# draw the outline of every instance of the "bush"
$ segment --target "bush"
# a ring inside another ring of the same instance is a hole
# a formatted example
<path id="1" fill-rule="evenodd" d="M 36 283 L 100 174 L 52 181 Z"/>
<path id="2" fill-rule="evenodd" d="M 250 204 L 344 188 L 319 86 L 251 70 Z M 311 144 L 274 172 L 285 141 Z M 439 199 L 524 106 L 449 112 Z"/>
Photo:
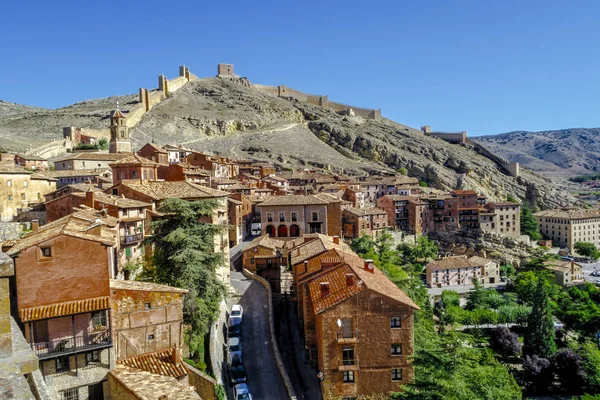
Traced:
<path id="1" fill-rule="evenodd" d="M 581 357 L 572 350 L 567 348 L 559 350 L 552 358 L 553 369 L 557 376 L 563 391 L 570 394 L 581 393 L 586 381 L 586 375 L 583 369 L 583 365 Z"/>
<path id="2" fill-rule="evenodd" d="M 426 182 L 422 181 L 420 181 L 419 184 L 419 186 L 424 187 L 428 187 L 428 184 Z"/>
<path id="3" fill-rule="evenodd" d="M 553 377 L 552 364 L 550 360 L 545 358 L 539 357 L 536 354 L 531 357 L 527 356 L 523 359 L 523 382 L 527 388 L 532 393 L 545 393 L 549 391 L 553 383 Z"/>
<path id="4" fill-rule="evenodd" d="M 522 344 L 518 340 L 518 335 L 505 327 L 499 327 L 492 330 L 490 340 L 490 344 L 493 349 L 500 355 L 504 358 L 516 357 L 520 353 L 522 348 Z"/>

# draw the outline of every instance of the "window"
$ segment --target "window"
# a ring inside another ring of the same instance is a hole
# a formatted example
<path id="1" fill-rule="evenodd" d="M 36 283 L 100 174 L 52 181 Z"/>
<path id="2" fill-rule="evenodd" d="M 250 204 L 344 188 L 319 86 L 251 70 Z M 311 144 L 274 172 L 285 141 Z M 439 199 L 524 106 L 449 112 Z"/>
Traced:
<path id="1" fill-rule="evenodd" d="M 397 356 L 398 355 L 402 355 L 402 344 L 392 344 L 391 347 L 391 355 Z"/>
<path id="2" fill-rule="evenodd" d="M 391 317 L 391 328 L 401 328 L 401 317 Z"/>
<path id="3" fill-rule="evenodd" d="M 22 193 L 21 196 L 21 200 L 25 201 L 26 200 L 26 196 L 25 193 Z"/>
<path id="4" fill-rule="evenodd" d="M 267 221 L 269 222 L 273 222 L 273 218 L 272 213 L 267 213 Z"/>
<path id="5" fill-rule="evenodd" d="M 280 222 L 284 222 L 285 220 L 285 216 L 283 212 L 279 212 L 279 220 Z"/>
<path id="6" fill-rule="evenodd" d="M 255 263 L 255 261 L 253 257 L 251 260 L 250 258 L 250 263 L 253 264 Z"/>
<path id="7" fill-rule="evenodd" d="M 70 371 L 69 358 L 69 356 L 64 356 L 56 358 L 55 362 L 56 370 L 57 373 L 62 373 Z"/>
<path id="8" fill-rule="evenodd" d="M 291 215 L 291 220 L 293 221 L 297 221 L 297 214 L 296 212 L 292 212 Z"/>
<path id="9" fill-rule="evenodd" d="M 114 188 L 113 190 L 112 188 L 112 195 L 117 195 L 118 197 L 118 189 Z"/>
<path id="10" fill-rule="evenodd" d="M 318 212 L 312 212 L 312 221 L 318 221 L 319 217 L 318 219 Z"/>
<path id="11" fill-rule="evenodd" d="M 66 400 L 79 400 L 79 395 L 78 388 L 71 388 L 60 392 L 61 394 L 61 399 Z"/>
<path id="12" fill-rule="evenodd" d="M 85 167 L 85 161 L 83 161 L 82 164 L 83 167 Z"/>
<path id="13" fill-rule="evenodd" d="M 12 195 L 8 195 L 8 200 L 11 201 L 13 200 L 13 196 Z"/>
<path id="14" fill-rule="evenodd" d="M 8 180 L 7 182 L 7 186 L 10 187 L 12 186 L 12 180 Z"/>
<path id="15" fill-rule="evenodd" d="M 43 257 L 52 257 L 52 252 L 51 247 L 44 247 L 40 248 Z"/>
<path id="16" fill-rule="evenodd" d="M 148 339 L 149 341 L 153 341 L 155 336 L 153 335 L 155 334 L 150 334 L 149 336 L 148 334 Z"/>
<path id="17" fill-rule="evenodd" d="M 149 303 L 145 303 L 144 308 L 146 310 L 152 309 L 151 308 L 151 303 L 147 302 Z"/>
<path id="18" fill-rule="evenodd" d="M 108 325 L 107 322 L 107 316 L 105 311 L 95 311 L 97 312 L 92 312 L 92 326 L 93 328 L 100 327 L 105 327 Z"/>
<path id="19" fill-rule="evenodd" d="M 100 352 L 99 350 L 94 350 L 94 351 L 86 353 L 86 365 L 88 365 L 98 363 L 101 361 Z"/>
<path id="20" fill-rule="evenodd" d="M 402 369 L 398 368 L 395 368 L 391 370 L 392 377 L 392 381 L 401 381 L 402 379 Z"/>
<path id="21" fill-rule="evenodd" d="M 343 371 L 343 382 L 346 383 L 353 383 L 354 381 L 354 371 Z"/>
<path id="22" fill-rule="evenodd" d="M 23 184 L 24 187 L 28 187 L 28 181 L 24 181 Z"/>

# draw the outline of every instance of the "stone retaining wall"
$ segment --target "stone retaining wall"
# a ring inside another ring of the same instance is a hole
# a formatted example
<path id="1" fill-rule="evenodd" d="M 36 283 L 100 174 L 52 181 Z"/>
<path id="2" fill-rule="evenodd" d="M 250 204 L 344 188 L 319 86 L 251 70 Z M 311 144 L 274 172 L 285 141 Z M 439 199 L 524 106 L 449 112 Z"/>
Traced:
<path id="1" fill-rule="evenodd" d="M 258 282 L 266 288 L 268 295 L 268 301 L 269 323 L 270 333 L 274 356 L 277 367 L 281 375 L 287 390 L 290 400 L 297 400 L 293 386 L 285 368 L 279 349 L 275 333 L 274 322 L 274 313 L 272 301 L 272 292 L 269 283 L 264 279 L 254 274 L 246 269 L 242 269 L 242 272 L 247 278 L 252 279 Z"/>
<path id="2" fill-rule="evenodd" d="M 189 384 L 195 387 L 196 391 L 200 396 L 204 400 L 217 400 L 215 393 L 215 387 L 217 383 L 215 379 L 197 369 L 186 363 L 183 363 L 188 373 Z"/>

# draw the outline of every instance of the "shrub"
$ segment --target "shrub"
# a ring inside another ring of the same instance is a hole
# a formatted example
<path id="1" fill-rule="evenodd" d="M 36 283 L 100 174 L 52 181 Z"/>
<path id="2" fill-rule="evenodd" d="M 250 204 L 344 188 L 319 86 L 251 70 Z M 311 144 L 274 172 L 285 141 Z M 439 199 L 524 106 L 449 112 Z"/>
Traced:
<path id="1" fill-rule="evenodd" d="M 553 374 L 551 362 L 549 359 L 540 357 L 533 355 L 532 357 L 526 356 L 523 360 L 523 377 L 524 383 L 529 391 L 533 393 L 545 393 L 549 391 L 553 382 Z"/>
<path id="2" fill-rule="evenodd" d="M 500 355 L 505 358 L 515 357 L 520 353 L 522 348 L 522 344 L 518 340 L 518 335 L 505 327 L 499 327 L 492 330 L 490 340 L 490 344 L 493 349 Z"/>

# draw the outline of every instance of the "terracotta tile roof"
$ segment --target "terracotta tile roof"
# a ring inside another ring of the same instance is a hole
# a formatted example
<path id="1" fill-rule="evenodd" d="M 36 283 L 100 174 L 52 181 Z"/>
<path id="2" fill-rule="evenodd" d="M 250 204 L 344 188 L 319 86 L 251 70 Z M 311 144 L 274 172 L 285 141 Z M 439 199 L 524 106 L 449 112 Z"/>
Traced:
<path id="1" fill-rule="evenodd" d="M 201 400 L 201 397 L 195 392 L 193 387 L 188 385 L 174 377 L 161 375 L 118 364 L 117 363 L 116 369 L 109 372 L 116 382 L 123 387 L 125 392 L 129 393 L 131 397 L 140 400 L 155 400 L 160 398 L 164 395 L 167 399 L 186 400 Z"/>
<path id="2" fill-rule="evenodd" d="M 275 251 L 284 247 L 284 241 L 269 237 L 268 235 L 263 235 L 252 240 L 252 241 L 244 251 L 247 251 L 256 247 L 260 246 L 264 247 L 269 248 Z"/>
<path id="3" fill-rule="evenodd" d="M 172 346 L 171 348 L 149 353 L 134 356 L 118 361 L 121 364 L 133 368 L 165 376 L 170 376 L 175 378 L 179 378 L 187 375 L 187 372 L 181 363 L 177 364 L 173 363 L 173 351 L 177 351 Z"/>
<path id="4" fill-rule="evenodd" d="M 147 143 L 141 148 L 149 147 L 153 149 L 153 150 L 157 152 L 166 154 L 169 153 L 165 149 L 158 146 L 153 143 Z"/>
<path id="5" fill-rule="evenodd" d="M 493 202 L 491 203 L 487 203 L 486 206 L 489 205 L 489 206 L 498 207 L 514 206 L 518 206 L 522 205 L 520 203 L 512 202 Z"/>
<path id="6" fill-rule="evenodd" d="M 581 219 L 600 218 L 600 209 L 554 209 L 552 210 L 548 210 L 540 211 L 534 214 L 535 217 L 555 218 L 566 219 Z"/>
<path id="7" fill-rule="evenodd" d="M 111 111 L 110 118 L 126 118 L 120 109 L 117 107 L 112 113 Z"/>
<path id="8" fill-rule="evenodd" d="M 139 208 L 148 207 L 152 204 L 140 201 L 119 196 L 111 195 L 101 191 L 99 192 L 94 191 L 94 197 L 95 201 L 103 204 L 114 205 L 120 208 Z M 71 195 L 82 198 L 86 198 L 86 193 L 80 192 L 75 192 Z"/>
<path id="9" fill-rule="evenodd" d="M 24 160 L 35 161 L 48 161 L 48 160 L 42 157 L 36 155 L 20 153 L 16 155 Z"/>
<path id="10" fill-rule="evenodd" d="M 17 167 L 11 163 L 0 163 L 0 174 L 19 174 L 30 175 L 34 174 L 30 171 L 23 169 L 25 168 Z"/>
<path id="11" fill-rule="evenodd" d="M 344 210 L 344 212 L 348 212 L 355 215 L 359 216 L 376 215 L 387 215 L 387 212 L 385 210 L 375 207 L 372 207 L 368 208 L 351 208 Z"/>
<path id="12" fill-rule="evenodd" d="M 188 293 L 188 290 L 170 286 L 150 282 L 123 280 L 110 279 L 110 288 L 116 290 L 148 291 L 149 292 L 161 292 L 180 293 L 184 294 Z"/>
<path id="13" fill-rule="evenodd" d="M 259 205 L 260 207 L 265 206 L 278 206 L 301 205 L 324 205 L 328 204 L 328 201 L 322 200 L 316 196 L 310 195 L 287 195 L 283 196 L 274 196 L 267 199 Z"/>
<path id="14" fill-rule="evenodd" d="M 434 261 L 427 264 L 426 268 L 428 272 L 433 271 L 437 271 L 447 269 L 453 269 L 468 268 L 481 267 L 493 261 L 491 260 L 476 256 L 474 256 L 468 259 L 463 256 L 453 256 L 443 259 Z"/>
<path id="15" fill-rule="evenodd" d="M 336 268 L 311 280 L 309 284 L 309 290 L 314 309 L 315 314 L 319 314 L 327 309 L 344 301 L 365 289 L 365 285 L 358 285 L 358 280 L 356 275 L 350 266 L 346 264 Z M 329 289 L 327 295 L 322 294 L 322 284 L 328 284 Z M 347 275 L 353 275 L 353 284 L 349 286 L 347 283 Z"/>
<path id="16" fill-rule="evenodd" d="M 185 181 L 145 181 L 141 182 L 137 180 L 125 180 L 120 183 L 133 190 L 148 196 L 156 200 L 162 200 L 171 198 L 192 199 L 209 199 L 229 196 L 230 193 L 210 188 Z"/>
<path id="17" fill-rule="evenodd" d="M 110 309 L 110 296 L 102 296 L 104 297 L 99 297 L 82 300 L 73 301 L 29 308 L 19 310 L 19 317 L 23 323 L 38 320 L 58 317 L 75 314 L 85 313 L 100 310 Z"/>
<path id="18" fill-rule="evenodd" d="M 313 196 L 325 201 L 328 203 L 339 203 L 341 202 L 340 198 L 337 197 L 327 193 L 318 193 Z"/>
<path id="19" fill-rule="evenodd" d="M 69 160 L 102 161 L 116 161 L 132 154 L 130 153 L 104 153 L 82 152 L 76 153 L 71 153 L 64 156 L 58 159 L 54 160 L 55 163 Z"/>
<path id="20" fill-rule="evenodd" d="M 12 257 L 25 249 L 41 244 L 59 235 L 63 235 L 97 242 L 107 246 L 111 246 L 116 245 L 116 241 L 117 233 L 115 229 L 119 222 L 116 218 L 106 215 L 102 215 L 101 212 L 92 209 L 86 208 L 76 212 L 40 227 L 37 233 L 32 232 L 17 241 L 17 243 L 6 253 Z M 90 232 L 100 225 L 100 232 Z"/>
<path id="21" fill-rule="evenodd" d="M 337 249 L 344 252 L 353 253 L 350 247 L 340 240 L 340 244 L 335 244 L 332 237 L 320 234 L 313 234 L 311 235 L 306 235 L 302 238 L 303 242 L 293 247 L 288 248 L 291 255 L 291 265 L 295 265 L 304 261 L 312 258 L 330 249 Z M 286 245 L 293 245 L 294 241 L 288 241 Z M 312 239 L 307 241 L 306 239 Z"/>
<path id="22" fill-rule="evenodd" d="M 102 169 L 101 167 L 97 169 L 68 170 L 51 171 L 47 171 L 39 172 L 38 174 L 43 176 L 52 178 L 73 177 L 93 177 L 100 176 L 106 173 L 112 173 L 109 168 Z"/>
<path id="23" fill-rule="evenodd" d="M 125 157 L 119 159 L 109 164 L 109 166 L 114 167 L 114 166 L 131 165 L 154 166 L 160 165 L 153 161 L 141 156 L 137 154 L 132 154 Z"/>
<path id="24" fill-rule="evenodd" d="M 298 272 L 297 275 L 297 283 L 300 284 L 308 280 L 313 278 L 314 275 L 322 271 L 329 266 L 334 266 L 339 265 L 345 262 L 344 257 L 340 254 L 344 254 L 336 249 L 331 249 L 307 261 L 307 268 L 304 272 L 303 263 L 299 263 L 296 267 Z"/>

